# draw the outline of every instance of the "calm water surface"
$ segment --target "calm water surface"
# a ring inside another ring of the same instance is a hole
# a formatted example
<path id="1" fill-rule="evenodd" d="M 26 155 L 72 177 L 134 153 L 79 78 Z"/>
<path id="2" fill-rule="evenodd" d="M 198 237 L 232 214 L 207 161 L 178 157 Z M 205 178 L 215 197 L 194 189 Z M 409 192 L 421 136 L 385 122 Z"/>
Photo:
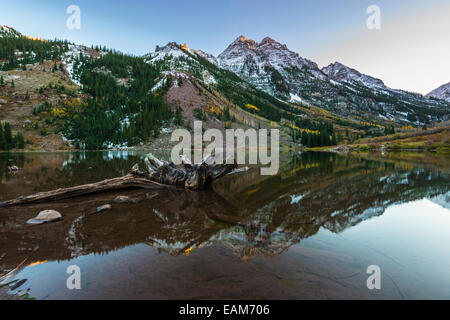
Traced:
<path id="1" fill-rule="evenodd" d="M 450 200 L 449 157 L 431 159 L 427 166 L 418 161 L 398 161 L 385 156 L 373 159 L 322 153 L 284 153 L 278 176 L 260 177 L 257 167 L 244 173 L 225 177 L 214 185 L 213 190 L 198 192 L 179 190 L 131 190 L 72 199 L 68 201 L 0 209 L 0 290 L 26 298 L 47 299 L 430 299 L 450 299 Z M 142 155 L 128 152 L 97 153 L 0 154 L 0 201 L 51 189 L 92 182 L 126 174 L 134 164 L 142 160 Z M 25 222 L 44 209 L 55 209 L 62 213 L 63 220 L 56 223 L 30 227 Z M 81 268 L 81 290 L 67 290 L 67 267 L 75 264 Z M 367 267 L 375 264 L 381 268 L 381 290 L 368 290 L 366 283 L 368 276 Z M 111 202 L 117 195 L 127 195 L 137 200 L 136 204 L 118 204 Z M 112 211 L 94 214 L 96 206 L 110 203 Z M 12 163 L 24 169 L 19 173 L 9 174 L 7 168 Z"/>

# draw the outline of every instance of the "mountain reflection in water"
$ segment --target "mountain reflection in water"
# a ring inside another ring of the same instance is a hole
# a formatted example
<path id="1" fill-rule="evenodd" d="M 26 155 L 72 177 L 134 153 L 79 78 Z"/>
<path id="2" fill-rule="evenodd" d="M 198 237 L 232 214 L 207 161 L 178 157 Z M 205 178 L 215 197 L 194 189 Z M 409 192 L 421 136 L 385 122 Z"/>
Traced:
<path id="1" fill-rule="evenodd" d="M 220 244 L 244 261 L 256 256 L 276 257 L 322 230 L 339 233 L 374 217 L 381 216 L 389 206 L 427 198 L 448 204 L 450 186 L 448 168 L 426 167 L 409 163 L 370 160 L 356 157 L 324 153 L 284 154 L 279 174 L 275 176 L 260 176 L 257 167 L 240 174 L 227 176 L 215 184 L 213 190 L 194 192 L 175 189 L 154 191 L 134 190 L 95 195 L 54 203 L 0 209 L 0 276 L 11 272 L 15 275 L 28 265 L 50 261 L 67 261 L 92 254 L 105 255 L 138 244 L 145 244 L 171 256 L 185 256 L 196 250 Z M 141 155 L 124 152 L 38 155 L 20 154 L 0 155 L 0 201 L 19 195 L 90 182 L 125 174 L 141 159 Z M 25 222 L 43 209 L 53 209 L 63 213 L 63 220 L 56 223 L 30 227 Z M 111 201 L 118 195 L 125 195 L 137 199 L 137 203 L 117 204 Z M 6 174 L 8 164 L 12 162 L 24 169 L 15 175 Z M 95 214 L 95 207 L 108 203 L 112 203 L 113 210 Z"/>

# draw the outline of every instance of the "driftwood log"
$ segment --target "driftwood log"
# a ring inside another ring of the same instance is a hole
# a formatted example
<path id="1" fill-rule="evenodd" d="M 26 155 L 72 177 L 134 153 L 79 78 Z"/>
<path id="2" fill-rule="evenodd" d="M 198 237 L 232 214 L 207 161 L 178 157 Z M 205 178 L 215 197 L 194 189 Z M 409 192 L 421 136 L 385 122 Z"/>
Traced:
<path id="1" fill-rule="evenodd" d="M 11 200 L 0 203 L 0 208 L 4 207 L 62 200 L 75 197 L 107 191 L 124 189 L 129 188 L 145 188 L 152 189 L 176 187 L 182 187 L 192 190 L 201 190 L 207 188 L 214 181 L 232 172 L 237 168 L 237 164 L 216 164 L 214 156 L 211 156 L 203 160 L 202 164 L 193 164 L 187 159 L 183 157 L 181 159 L 183 167 L 179 167 L 171 163 L 157 159 L 157 158 L 150 154 L 145 159 L 146 171 L 140 169 L 138 163 L 133 167 L 131 173 L 125 176 L 106 180 L 100 182 L 43 192 L 28 196 L 24 196 Z"/>

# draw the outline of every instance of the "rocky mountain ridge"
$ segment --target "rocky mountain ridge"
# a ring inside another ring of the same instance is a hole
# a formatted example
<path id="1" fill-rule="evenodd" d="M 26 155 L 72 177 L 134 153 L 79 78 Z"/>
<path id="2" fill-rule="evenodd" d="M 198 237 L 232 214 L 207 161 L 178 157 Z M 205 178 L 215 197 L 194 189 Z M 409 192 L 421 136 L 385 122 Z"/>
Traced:
<path id="1" fill-rule="evenodd" d="M 399 122 L 418 124 L 439 121 L 448 117 L 450 105 L 447 100 L 438 100 L 415 93 L 389 88 L 382 81 L 337 62 L 321 69 L 313 62 L 288 49 L 287 46 L 267 37 L 259 43 L 253 40 L 240 36 L 233 42 L 217 57 L 219 66 L 234 73 L 257 88 L 278 98 L 289 102 L 315 105 L 343 116 L 356 116 L 360 113 L 364 113 L 369 117 L 373 117 Z"/>
<path id="2" fill-rule="evenodd" d="M 434 90 L 428 94 L 427 93 L 426 97 L 439 99 L 444 100 L 448 102 L 450 102 L 450 83 L 447 83 Z"/>

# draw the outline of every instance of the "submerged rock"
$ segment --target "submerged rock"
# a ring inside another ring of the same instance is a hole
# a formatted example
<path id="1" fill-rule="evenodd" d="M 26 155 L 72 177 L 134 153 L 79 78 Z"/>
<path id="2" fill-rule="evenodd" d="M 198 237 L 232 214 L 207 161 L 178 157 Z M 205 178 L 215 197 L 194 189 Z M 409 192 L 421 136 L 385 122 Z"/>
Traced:
<path id="1" fill-rule="evenodd" d="M 97 213 L 101 213 L 100 212 L 112 210 L 112 206 L 110 204 L 107 204 L 97 207 Z"/>
<path id="2" fill-rule="evenodd" d="M 40 212 L 36 217 L 27 221 L 28 224 L 41 224 L 59 221 L 60 220 L 62 219 L 62 215 L 58 212 L 54 210 L 47 210 Z"/>
<path id="3" fill-rule="evenodd" d="M 126 196 L 118 196 L 112 201 L 115 203 L 137 203 L 138 201 L 139 200 Z"/>

